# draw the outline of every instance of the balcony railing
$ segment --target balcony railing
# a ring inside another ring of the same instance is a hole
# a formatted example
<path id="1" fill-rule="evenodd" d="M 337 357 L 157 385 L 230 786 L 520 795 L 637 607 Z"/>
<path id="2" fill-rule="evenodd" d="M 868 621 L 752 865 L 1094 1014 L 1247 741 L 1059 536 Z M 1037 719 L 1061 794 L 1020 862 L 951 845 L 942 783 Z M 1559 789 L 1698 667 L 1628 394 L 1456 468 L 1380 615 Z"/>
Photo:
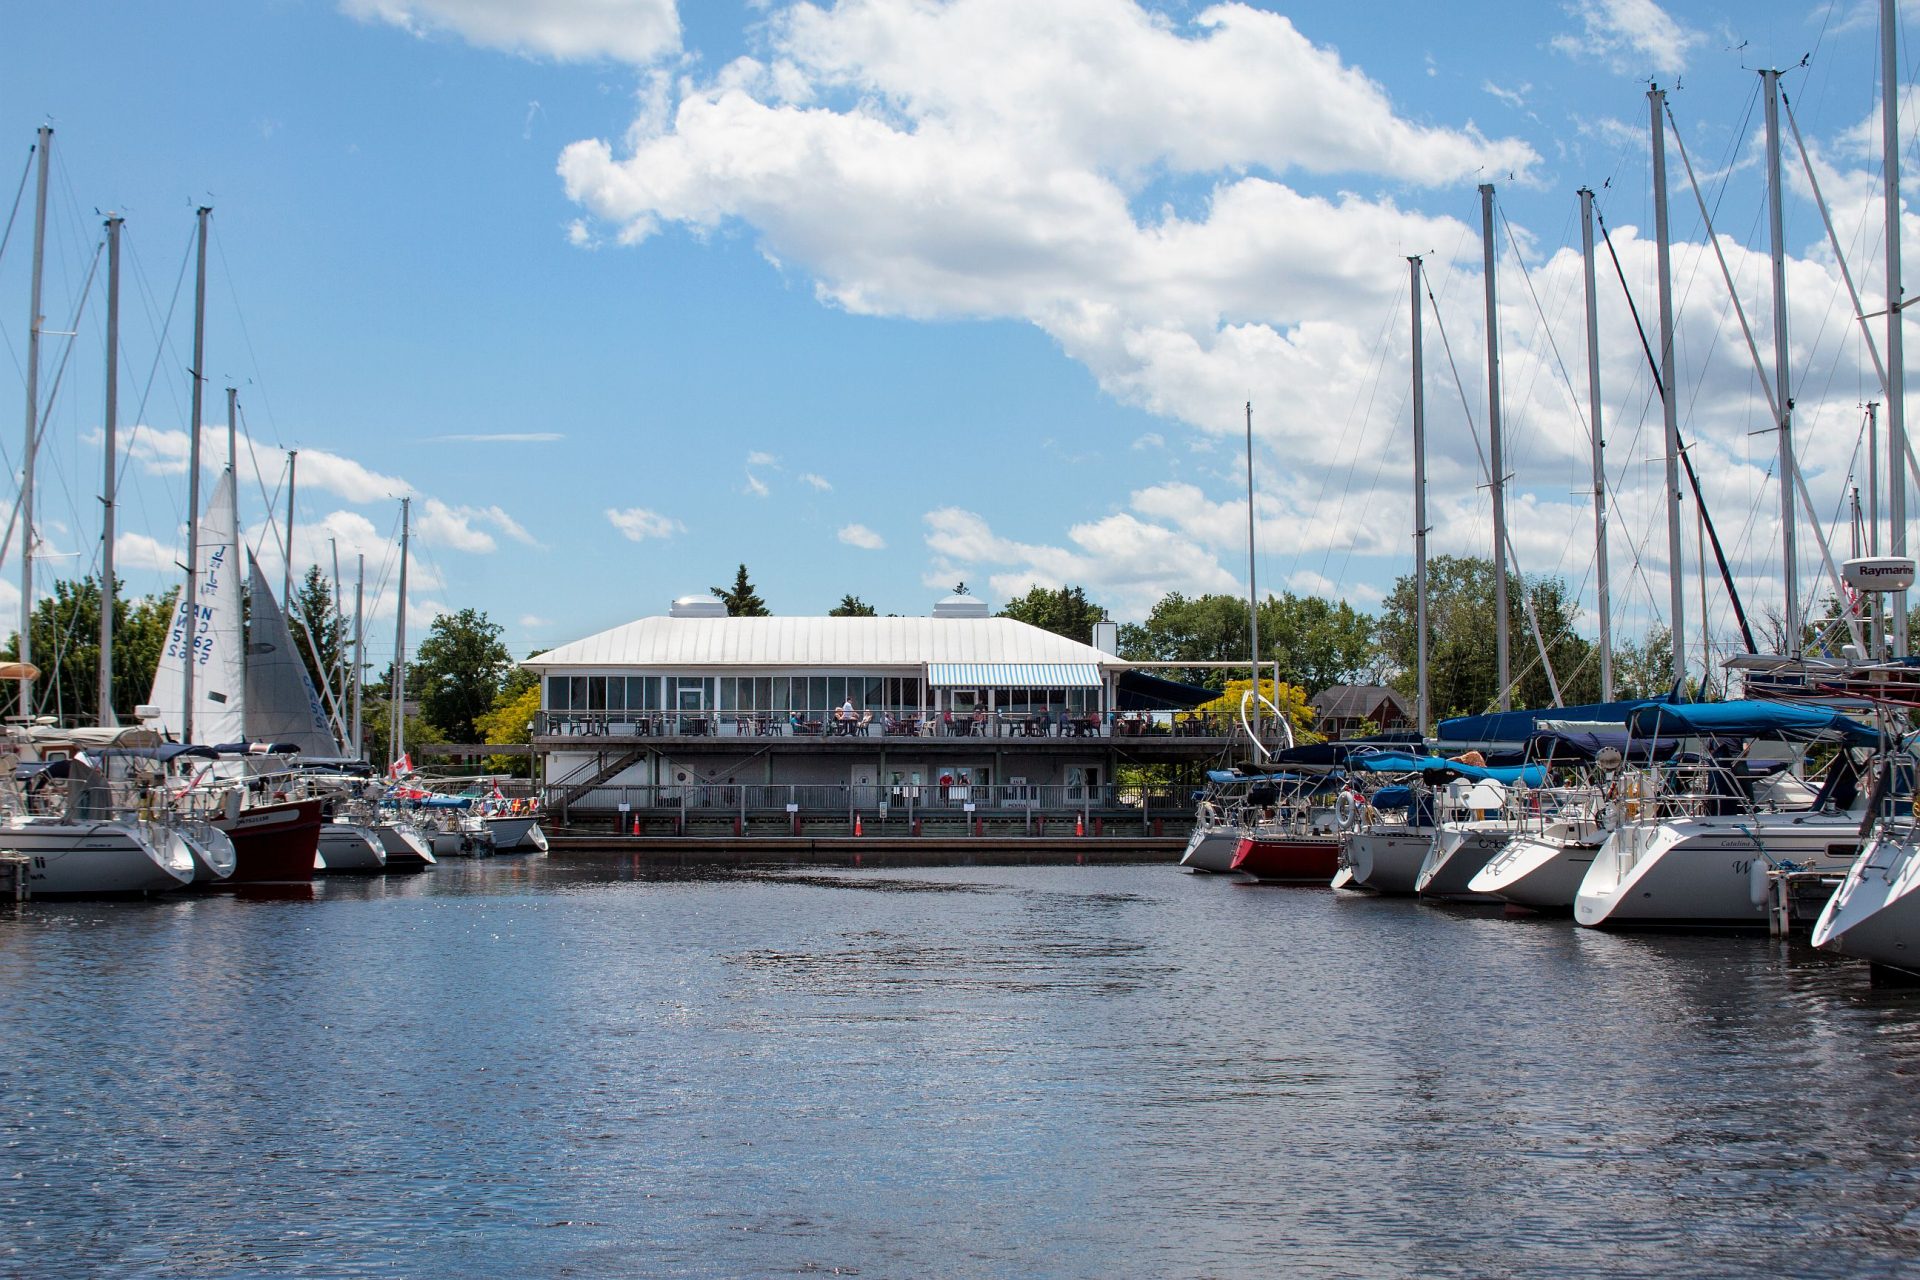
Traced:
<path id="1" fill-rule="evenodd" d="M 1192 818 L 1192 788 L 1091 785 L 981 784 L 933 781 L 920 783 L 838 784 L 777 784 L 693 783 L 595 787 L 564 806 L 577 816 L 629 813 L 685 813 L 709 816 L 775 817 L 795 813 L 805 816 L 862 814 L 869 819 L 962 818 L 968 815 L 1018 820 L 1024 815 L 1074 815 L 1131 816 L 1144 823 L 1158 818 L 1170 822 Z M 557 784 L 549 788 L 548 804 L 558 808 L 565 788 Z"/>
<path id="2" fill-rule="evenodd" d="M 1186 737 L 1219 739 L 1231 736 L 1237 725 L 1226 715 L 1179 711 L 1083 713 L 1002 711 L 970 713 L 858 712 L 849 721 L 833 710 L 771 712 L 703 711 L 541 711 L 532 727 L 535 737 L 577 737 L 630 741 L 649 738 L 759 738 L 782 737 L 823 741 L 850 738 L 992 738 L 996 739 Z"/>

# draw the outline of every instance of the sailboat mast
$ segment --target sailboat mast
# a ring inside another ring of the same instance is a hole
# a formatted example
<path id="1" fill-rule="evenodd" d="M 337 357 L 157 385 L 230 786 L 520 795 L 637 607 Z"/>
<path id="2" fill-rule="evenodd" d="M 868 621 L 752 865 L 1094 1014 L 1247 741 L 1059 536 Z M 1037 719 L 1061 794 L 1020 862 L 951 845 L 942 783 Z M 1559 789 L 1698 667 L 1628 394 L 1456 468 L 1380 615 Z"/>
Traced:
<path id="1" fill-rule="evenodd" d="M 1878 557 L 1880 548 L 1879 529 L 1879 483 L 1878 401 L 1867 404 L 1868 476 L 1864 554 Z M 1883 613 L 1878 592 L 1869 595 L 1871 655 L 1876 662 L 1884 656 Z"/>
<path id="2" fill-rule="evenodd" d="M 400 545 L 399 591 L 396 630 L 396 654 L 393 666 L 391 720 L 391 760 L 398 761 L 405 755 L 404 724 L 406 633 L 406 602 L 409 538 L 410 498 L 402 498 L 402 533 Z"/>
<path id="3" fill-rule="evenodd" d="M 295 492 L 298 450 L 291 450 L 288 455 L 288 486 L 286 516 L 286 548 L 282 599 L 291 607 L 291 586 L 294 552 Z"/>
<path id="4" fill-rule="evenodd" d="M 113 644 L 117 593 L 114 560 L 117 451 L 117 365 L 119 316 L 120 244 L 123 219 L 115 216 L 106 219 L 108 258 L 105 391 L 103 426 L 105 460 L 101 500 L 103 508 L 100 605 L 97 721 L 103 727 L 117 724 L 112 702 Z"/>
<path id="5" fill-rule="evenodd" d="M 1887 409 L 1889 462 L 1888 516 L 1890 529 L 1889 551 L 1895 557 L 1908 555 L 1905 464 L 1907 441 L 1904 412 L 1904 353 L 1901 308 L 1904 304 L 1900 223 L 1898 105 L 1900 74 L 1897 58 L 1897 0 L 1881 0 L 1882 126 L 1884 178 Z M 1888 602 L 1892 615 L 1893 656 L 1900 657 L 1908 653 L 1907 593 L 1898 592 Z"/>
<path id="6" fill-rule="evenodd" d="M 31 626 L 33 603 L 33 505 L 38 406 L 39 349 L 42 326 L 42 294 L 47 192 L 53 128 L 42 125 L 38 131 L 35 217 L 30 290 L 30 320 L 27 349 L 25 440 L 21 504 L 22 517 L 21 610 L 17 655 L 22 664 L 32 663 Z M 33 679 L 23 675 L 19 685 L 19 712 L 29 720 L 33 714 Z"/>
<path id="7" fill-rule="evenodd" d="M 1425 415 L 1424 394 L 1422 285 L 1422 257 L 1409 255 L 1411 311 L 1412 421 L 1414 460 L 1414 518 L 1416 621 L 1416 731 L 1425 736 L 1429 722 L 1427 556 Z"/>
<path id="8" fill-rule="evenodd" d="M 1596 597 L 1601 693 L 1602 702 L 1613 701 L 1613 681 L 1604 454 L 1600 381 L 1592 190 L 1583 186 L 1578 192 L 1581 208 L 1587 343 L 1588 381 L 1596 560 Z"/>
<path id="9" fill-rule="evenodd" d="M 1481 184 L 1487 354 L 1488 410 L 1494 555 L 1494 597 L 1499 710 L 1511 709 L 1510 676 L 1510 643 L 1508 621 L 1508 568 L 1507 564 L 1504 483 L 1505 479 L 1501 416 L 1493 206 L 1494 185 Z"/>
<path id="10" fill-rule="evenodd" d="M 234 474 L 237 487 L 237 387 L 226 387 L 227 407 L 227 470 Z"/>
<path id="11" fill-rule="evenodd" d="M 1784 560 L 1784 636 L 1786 657 L 1798 657 L 1802 651 L 1800 611 L 1795 540 L 1794 483 L 1796 465 L 1791 428 L 1792 409 L 1785 268 L 1783 197 L 1779 122 L 1780 74 L 1776 69 L 1760 72 L 1765 89 L 1765 116 L 1772 270 L 1774 346 L 1778 438 L 1782 552 Z"/>
<path id="12" fill-rule="evenodd" d="M 1255 571 L 1255 522 L 1253 456 L 1253 434 L 1250 401 L 1246 406 L 1247 471 L 1248 497 L 1249 602 L 1252 688 L 1254 699 L 1254 723 L 1257 729 L 1261 717 L 1258 688 L 1260 681 L 1258 598 Z"/>
<path id="13" fill-rule="evenodd" d="M 1682 685 L 1686 679 L 1684 548 L 1680 512 L 1681 493 L 1679 485 L 1680 443 L 1677 416 L 1671 272 L 1664 127 L 1663 117 L 1665 94 L 1655 86 L 1649 90 L 1657 275 L 1657 297 L 1660 344 L 1660 377 L 1666 451 L 1665 468 L 1670 590 L 1670 634 L 1674 680 Z"/>
<path id="14" fill-rule="evenodd" d="M 182 742 L 193 743 L 195 675 L 199 659 L 198 637 L 200 620 L 198 560 L 199 548 L 198 532 L 201 461 L 201 429 L 204 381 L 203 375 L 207 230 L 211 207 L 201 206 L 197 211 L 197 254 L 189 432 L 189 502 L 187 516 L 186 580 L 181 604 L 183 660 L 183 695 Z"/>
<path id="15" fill-rule="evenodd" d="M 357 571 L 354 640 L 354 670 L 352 674 L 352 734 L 353 752 L 356 758 L 364 758 L 362 710 L 365 635 L 363 607 L 364 603 L 365 555 L 359 554 Z"/>

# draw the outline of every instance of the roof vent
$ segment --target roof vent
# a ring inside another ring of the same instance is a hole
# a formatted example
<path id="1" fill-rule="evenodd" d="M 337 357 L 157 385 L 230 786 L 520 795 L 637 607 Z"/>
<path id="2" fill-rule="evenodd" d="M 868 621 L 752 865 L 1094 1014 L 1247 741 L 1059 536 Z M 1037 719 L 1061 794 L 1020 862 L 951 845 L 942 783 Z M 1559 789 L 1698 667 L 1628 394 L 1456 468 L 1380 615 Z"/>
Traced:
<path id="1" fill-rule="evenodd" d="M 678 618 L 723 618 L 729 616 L 725 602 L 713 596 L 690 595 L 675 599 L 670 606 L 669 617 Z"/>
<path id="2" fill-rule="evenodd" d="M 989 608 L 985 600 L 968 595 L 952 595 L 937 602 L 934 606 L 932 616 L 937 619 L 957 619 L 988 618 Z"/>

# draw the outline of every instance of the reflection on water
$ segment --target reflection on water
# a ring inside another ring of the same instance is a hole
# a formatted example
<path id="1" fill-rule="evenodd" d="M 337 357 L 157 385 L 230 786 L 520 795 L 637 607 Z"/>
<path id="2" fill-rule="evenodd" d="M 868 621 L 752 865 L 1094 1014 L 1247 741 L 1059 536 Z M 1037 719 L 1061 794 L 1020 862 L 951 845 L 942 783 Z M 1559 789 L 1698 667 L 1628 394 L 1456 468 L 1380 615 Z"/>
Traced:
<path id="1" fill-rule="evenodd" d="M 898 872 L 703 874 L 507 859 L 446 865 L 423 877 L 321 882 L 310 901 L 241 901 L 218 895 L 140 904 L 37 904 L 0 920 L 0 1272 L 46 1275 L 669 1275 L 1066 1276 L 1888 1274 L 1920 1253 L 1920 996 L 1869 990 L 1862 968 L 1754 937 L 1634 937 L 1326 892 L 1267 892 L 1154 868 L 978 868 Z"/>

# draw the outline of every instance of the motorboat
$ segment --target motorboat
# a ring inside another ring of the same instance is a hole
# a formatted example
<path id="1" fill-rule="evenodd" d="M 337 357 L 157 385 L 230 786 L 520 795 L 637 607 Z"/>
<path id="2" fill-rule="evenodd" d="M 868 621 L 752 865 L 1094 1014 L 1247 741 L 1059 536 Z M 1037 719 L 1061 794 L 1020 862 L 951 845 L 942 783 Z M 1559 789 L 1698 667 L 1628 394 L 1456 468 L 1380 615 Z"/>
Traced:
<path id="1" fill-rule="evenodd" d="M 1845 872 L 1858 855 L 1867 806 L 1858 784 L 1879 736 L 1874 730 L 1832 708 L 1744 700 L 1713 704 L 1649 706 L 1633 713 L 1628 725 L 1637 735 L 1673 735 L 1716 744 L 1705 755 L 1678 755 L 1662 766 L 1639 768 L 1608 807 L 1605 822 L 1615 828 L 1587 869 L 1574 902 L 1574 919 L 1587 927 L 1765 927 L 1768 917 L 1770 870 Z M 1811 795 L 1792 769 L 1805 755 L 1765 761 L 1753 754 L 1757 742 L 1839 745 L 1818 792 Z"/>

